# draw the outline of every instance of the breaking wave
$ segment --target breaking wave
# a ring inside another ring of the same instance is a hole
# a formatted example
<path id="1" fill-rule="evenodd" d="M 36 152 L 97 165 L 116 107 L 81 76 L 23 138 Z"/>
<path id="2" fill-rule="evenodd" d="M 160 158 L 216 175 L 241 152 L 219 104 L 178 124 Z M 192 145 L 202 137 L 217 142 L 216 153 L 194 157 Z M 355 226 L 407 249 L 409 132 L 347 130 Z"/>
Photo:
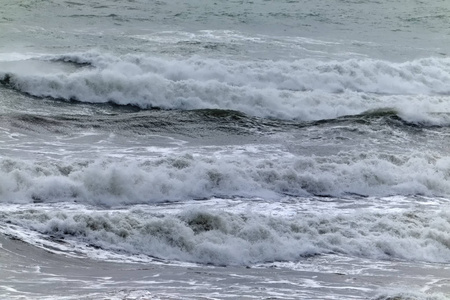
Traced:
<path id="1" fill-rule="evenodd" d="M 341 116 L 359 114 L 367 110 L 386 109 L 396 109 L 401 117 L 412 121 L 435 120 L 436 116 L 429 113 L 449 112 L 448 96 L 450 92 L 450 59 L 440 58 L 430 58 L 398 63 L 368 59 L 354 59 L 342 61 L 323 61 L 308 59 L 292 61 L 264 61 L 246 62 L 222 59 L 218 60 L 194 57 L 181 59 L 171 59 L 134 55 L 114 56 L 90 52 L 66 55 L 42 56 L 35 58 L 53 68 L 49 73 L 42 65 L 38 68 L 27 68 L 0 64 L 0 83 L 32 96 L 96 103 L 114 103 L 120 105 L 133 105 L 143 109 L 155 108 L 185 110 L 200 109 L 223 109 L 239 111 L 252 116 L 286 119 L 313 120 L 336 118 Z M 70 64 L 70 68 L 55 70 L 53 64 Z"/>
<path id="2" fill-rule="evenodd" d="M 30 162 L 5 158 L 0 160 L 0 200 L 5 203 L 58 202 L 75 202 L 109 206 L 140 203 L 149 203 L 195 199 L 207 199 L 213 197 L 262 197 L 266 199 L 279 199 L 287 195 L 299 197 L 322 196 L 332 196 L 341 197 L 346 195 L 375 196 L 406 195 L 450 196 L 450 159 L 428 153 L 389 154 L 369 152 L 359 154 L 343 153 L 326 157 L 306 157 L 290 155 L 274 156 L 270 158 L 258 158 L 245 155 L 211 156 L 193 154 L 167 155 L 161 158 L 133 160 L 107 158 L 89 161 L 60 161 Z"/>
<path id="3" fill-rule="evenodd" d="M 400 212 L 385 212 L 355 211 L 349 214 L 308 213 L 289 218 L 280 218 L 248 212 L 244 214 L 206 209 L 191 209 L 173 214 L 154 214 L 135 208 L 131 210 L 99 212 L 78 209 L 74 211 L 32 209 L 0 214 L 6 222 L 43 234 L 56 243 L 54 247 L 66 246 L 73 242 L 85 244 L 84 251 L 88 254 L 91 249 L 98 249 L 130 255 L 145 255 L 160 259 L 218 265 L 249 265 L 279 261 L 298 261 L 311 256 L 326 254 L 341 254 L 360 257 L 393 260 L 391 259 L 448 263 L 450 259 L 449 241 L 447 232 L 450 228 L 450 215 L 446 212 L 420 212 L 416 211 Z"/>

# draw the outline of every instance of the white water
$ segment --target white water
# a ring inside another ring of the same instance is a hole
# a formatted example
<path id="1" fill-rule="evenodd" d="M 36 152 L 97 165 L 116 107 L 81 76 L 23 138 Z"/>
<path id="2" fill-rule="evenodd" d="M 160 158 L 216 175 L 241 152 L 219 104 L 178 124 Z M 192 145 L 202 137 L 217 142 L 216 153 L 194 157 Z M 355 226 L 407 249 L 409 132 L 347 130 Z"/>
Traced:
<path id="1" fill-rule="evenodd" d="M 270 159 L 255 152 L 261 150 L 254 146 L 232 148 L 223 152 L 210 152 L 207 147 L 204 154 L 195 154 L 187 150 L 186 154 L 172 155 L 151 159 L 140 158 L 136 160 L 114 158 L 70 161 L 66 159 L 61 161 L 52 160 L 32 162 L 7 158 L 0 159 L 0 191 L 1 201 L 13 203 L 75 201 L 85 203 L 108 205 L 157 202 L 208 198 L 217 195 L 224 195 L 244 197 L 263 197 L 269 199 L 278 199 L 286 194 L 300 196 L 323 195 L 344 196 L 350 194 L 373 196 L 406 195 L 450 196 L 450 189 L 448 173 L 450 166 L 450 159 L 437 153 L 408 152 L 404 154 L 387 154 L 370 151 L 362 155 L 350 152 L 327 157 L 294 155 L 289 153 L 283 153 L 275 148 Z M 158 154 L 144 151 L 142 155 L 156 155 Z"/>
<path id="2" fill-rule="evenodd" d="M 182 299 L 264 298 L 291 299 L 448 299 L 450 200 L 448 144 L 450 74 L 448 18 L 450 10 L 444 0 L 431 3 L 412 1 L 259 1 L 92 1 L 4 1 L 0 17 L 0 239 L 0 297 L 12 299 L 145 298 Z"/>
<path id="3" fill-rule="evenodd" d="M 218 60 L 195 57 L 184 59 L 167 59 L 138 55 L 112 56 L 89 52 L 78 54 L 46 57 L 46 59 L 71 62 L 91 65 L 76 69 L 70 65 L 64 66 L 62 62 L 48 64 L 24 61 L 13 64 L 4 62 L 0 78 L 7 81 L 14 89 L 34 96 L 94 103 L 110 102 L 122 105 L 133 105 L 143 108 L 158 108 L 183 110 L 200 109 L 231 109 L 253 116 L 305 120 L 331 119 L 342 116 L 362 113 L 369 110 L 390 109 L 397 111 L 400 116 L 409 121 L 436 124 L 448 124 L 450 109 L 448 100 L 450 75 L 450 60 L 434 58 L 421 59 L 399 63 L 367 59 L 356 59 L 340 61 L 321 61 L 309 59 L 290 61 L 268 61 L 244 62 L 222 59 Z"/>
<path id="4" fill-rule="evenodd" d="M 335 254 L 361 258 L 435 262 L 447 262 L 450 258 L 449 241 L 446 233 L 450 228 L 450 218 L 448 204 L 427 198 L 416 198 L 416 204 L 411 206 L 411 199 L 396 197 L 380 199 L 361 199 L 361 209 L 352 201 L 335 201 L 331 199 L 304 199 L 288 198 L 276 204 L 259 200 L 230 200 L 218 199 L 203 203 L 182 203 L 172 206 L 145 206 L 114 210 L 97 210 L 79 205 L 39 206 L 24 208 L 20 206 L 6 206 L 1 218 L 12 225 L 3 225 L 2 232 L 8 233 L 15 228 L 12 224 L 54 237 L 48 241 L 35 234 L 18 236 L 36 245 L 48 244 L 54 248 L 62 248 L 67 252 L 77 251 L 98 258 L 110 252 L 117 253 L 115 259 L 126 260 L 145 259 L 145 255 L 161 259 L 217 265 L 250 265 L 267 262 L 280 261 L 292 262 L 292 267 L 312 255 Z M 319 210 L 314 212 L 310 209 L 316 206 Z M 391 207 L 386 214 L 386 206 Z M 108 252 L 98 251 L 98 247 Z M 399 208 L 392 209 L 393 204 Z M 115 258 L 111 253 L 109 259 Z M 324 200 L 329 201 L 326 207 Z"/>

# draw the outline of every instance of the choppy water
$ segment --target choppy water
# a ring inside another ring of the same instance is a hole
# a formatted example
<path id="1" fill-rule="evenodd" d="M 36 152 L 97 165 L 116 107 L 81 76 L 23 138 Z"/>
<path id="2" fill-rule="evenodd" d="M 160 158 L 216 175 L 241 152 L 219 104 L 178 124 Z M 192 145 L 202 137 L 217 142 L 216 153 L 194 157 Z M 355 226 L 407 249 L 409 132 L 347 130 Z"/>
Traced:
<path id="1" fill-rule="evenodd" d="M 445 2 L 399 1 L 182 1 L 5 1 L 0 15 L 0 231 L 33 246 L 23 273 L 43 259 L 39 247 L 53 252 L 56 257 L 73 256 L 102 262 L 132 262 L 156 268 L 163 264 L 171 268 L 207 270 L 222 274 L 214 279 L 199 275 L 183 292 L 145 287 L 138 279 L 116 282 L 110 289 L 96 288 L 95 281 L 85 283 L 92 289 L 81 293 L 88 299 L 102 297 L 150 297 L 222 299 L 228 297 L 298 299 L 368 299 L 445 299 L 450 290 L 446 276 L 450 259 L 449 177 L 450 113 L 449 5 Z M 46 289 L 42 273 L 33 278 L 0 281 L 0 293 L 8 297 L 48 298 L 65 296 Z M 283 283 L 279 279 L 297 276 L 311 281 Z M 220 289 L 237 288 L 236 294 L 218 293 L 220 277 L 224 282 Z M 277 289 L 263 294 L 267 282 L 277 282 Z M 2 266 L 10 273 L 22 272 L 3 262 Z M 239 288 L 231 284 L 236 277 L 244 278 Z M 73 281 L 75 275 L 68 271 L 63 277 Z M 349 286 L 339 291 L 340 279 Z M 265 277 L 265 283 L 250 278 Z M 216 292 L 205 292 L 205 284 Z M 34 291 L 26 282 L 36 284 Z"/>

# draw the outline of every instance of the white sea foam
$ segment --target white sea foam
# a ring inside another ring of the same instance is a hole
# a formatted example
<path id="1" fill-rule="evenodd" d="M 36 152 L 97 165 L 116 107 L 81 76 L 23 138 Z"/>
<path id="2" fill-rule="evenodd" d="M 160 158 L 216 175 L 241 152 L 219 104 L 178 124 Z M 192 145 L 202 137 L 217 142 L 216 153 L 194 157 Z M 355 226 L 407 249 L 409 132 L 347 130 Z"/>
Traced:
<path id="1" fill-rule="evenodd" d="M 39 57 L 39 55 L 35 54 L 29 54 L 23 53 L 13 52 L 11 53 L 1 53 L 0 56 L 0 62 L 15 62 L 23 60 L 27 60 L 33 58 Z"/>
<path id="2" fill-rule="evenodd" d="M 312 255 L 333 254 L 376 259 L 392 259 L 448 263 L 450 259 L 447 234 L 450 229 L 450 216 L 448 211 L 423 211 L 413 210 L 388 212 L 384 211 L 350 210 L 344 213 L 299 212 L 291 218 L 281 218 L 262 215 L 256 212 L 236 213 L 221 209 L 192 208 L 175 213 L 159 214 L 157 208 L 97 211 L 84 209 L 72 210 L 61 208 L 44 209 L 38 207 L 31 209 L 10 210 L 2 213 L 2 220 L 51 236 L 56 242 L 53 246 L 57 247 L 58 239 L 64 239 L 64 251 L 70 251 L 69 246 L 75 242 L 84 246 L 75 249 L 95 257 L 98 248 L 121 254 L 138 255 L 147 255 L 161 259 L 217 265 L 250 265 L 264 262 L 283 261 L 296 262 Z"/>
<path id="3" fill-rule="evenodd" d="M 448 295 L 441 293 L 432 293 L 426 292 L 428 293 L 420 292 L 413 292 L 409 291 L 406 289 L 400 290 L 402 289 L 397 289 L 395 290 L 391 290 L 387 292 L 381 293 L 375 298 L 373 299 L 378 300 L 390 300 L 394 299 L 405 300 L 444 300 L 448 299 Z"/>
<path id="4" fill-rule="evenodd" d="M 142 108 L 160 107 L 166 109 L 197 109 L 212 108 L 237 110 L 253 116 L 308 120 L 326 119 L 361 113 L 368 110 L 388 108 L 394 109 L 402 116 L 412 121 L 449 122 L 444 117 L 443 121 L 433 113 L 450 113 L 448 101 L 450 74 L 450 59 L 430 58 L 398 63 L 368 59 L 354 59 L 343 61 L 322 61 L 311 59 L 291 61 L 267 61 L 245 62 L 222 59 L 218 60 L 193 57 L 185 59 L 168 59 L 136 55 L 128 55 L 117 57 L 91 52 L 47 57 L 45 59 L 88 64 L 93 67 L 80 69 L 76 72 L 53 72 L 49 74 L 44 70 L 39 74 L 28 74 L 22 70 L 0 71 L 0 77 L 18 90 L 36 96 L 96 103 L 113 102 L 122 105 L 135 105 Z"/>
<path id="5" fill-rule="evenodd" d="M 278 199 L 286 195 L 302 196 L 321 195 L 344 196 L 350 194 L 373 196 L 406 195 L 450 196 L 449 171 L 450 159 L 431 153 L 409 153 L 393 155 L 367 151 L 364 155 L 350 152 L 325 157 L 284 155 L 280 153 L 269 158 L 234 152 L 211 156 L 211 153 L 199 154 L 168 154 L 163 157 L 133 159 L 117 158 L 108 158 L 89 161 L 56 161 L 34 162 L 4 158 L 0 159 L 0 198 L 2 202 L 39 202 L 72 201 L 87 203 L 109 205 L 170 201 L 207 198 L 224 195 L 228 197 L 264 197 L 270 199 Z"/>

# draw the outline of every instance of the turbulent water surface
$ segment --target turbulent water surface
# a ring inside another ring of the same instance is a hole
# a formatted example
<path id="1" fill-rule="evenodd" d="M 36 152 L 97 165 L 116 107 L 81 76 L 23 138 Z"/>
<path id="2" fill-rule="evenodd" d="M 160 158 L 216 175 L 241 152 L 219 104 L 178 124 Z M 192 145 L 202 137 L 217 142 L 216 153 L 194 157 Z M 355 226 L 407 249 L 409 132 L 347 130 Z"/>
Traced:
<path id="1" fill-rule="evenodd" d="M 450 297 L 450 158 L 447 153 L 450 146 L 450 5 L 444 1 L 285 1 L 148 1 L 76 0 L 23 1 L 3 0 L 0 12 L 0 263 L 0 295 L 9 299 L 414 299 L 445 299 Z"/>

